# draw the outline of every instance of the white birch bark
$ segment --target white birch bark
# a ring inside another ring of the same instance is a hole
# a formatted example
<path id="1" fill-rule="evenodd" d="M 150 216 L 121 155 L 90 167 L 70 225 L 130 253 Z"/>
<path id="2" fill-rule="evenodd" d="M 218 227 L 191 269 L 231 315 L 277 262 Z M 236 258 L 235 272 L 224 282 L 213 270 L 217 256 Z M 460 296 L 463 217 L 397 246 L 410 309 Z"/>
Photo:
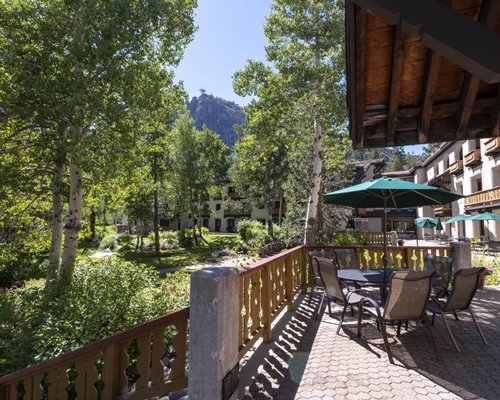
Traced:
<path id="1" fill-rule="evenodd" d="M 308 229 L 306 243 L 309 245 L 315 245 L 317 241 L 317 236 L 319 200 L 322 177 L 322 171 L 323 163 L 321 147 L 322 143 L 322 129 L 317 117 L 317 110 L 315 110 L 314 127 L 314 146 L 313 169 L 311 184 L 310 203 L 308 222 Z M 313 107 L 317 109 L 317 106 Z"/>
<path id="2" fill-rule="evenodd" d="M 49 255 L 49 265 L 45 285 L 46 288 L 55 284 L 60 266 L 61 251 L 63 228 L 63 218 L 64 204 L 62 190 L 62 186 L 64 175 L 64 171 L 65 165 L 64 161 L 65 155 L 61 155 L 60 160 L 56 164 L 53 177 L 52 190 L 52 215 L 51 232 L 52 234 Z"/>
<path id="3" fill-rule="evenodd" d="M 78 248 L 78 238 L 81 227 L 82 209 L 83 203 L 82 180 L 83 171 L 80 165 L 80 146 L 83 130 L 81 126 L 71 126 L 72 130 L 74 147 L 71 155 L 70 164 L 70 194 L 68 214 L 68 219 L 64 229 L 64 243 L 59 278 L 59 283 L 66 284 L 71 281 Z"/>

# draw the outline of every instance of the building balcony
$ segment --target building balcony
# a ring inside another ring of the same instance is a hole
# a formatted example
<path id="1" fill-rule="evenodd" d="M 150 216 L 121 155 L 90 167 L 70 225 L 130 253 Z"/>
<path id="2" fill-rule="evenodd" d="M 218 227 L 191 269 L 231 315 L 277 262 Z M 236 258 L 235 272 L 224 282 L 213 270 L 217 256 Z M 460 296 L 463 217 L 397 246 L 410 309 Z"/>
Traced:
<path id="1" fill-rule="evenodd" d="M 481 154 L 480 149 L 476 149 L 465 155 L 464 160 L 464 165 L 468 167 L 472 167 L 477 165 L 481 163 Z"/>
<path id="2" fill-rule="evenodd" d="M 246 217 L 250 217 L 251 215 L 251 210 L 248 210 L 244 209 L 242 210 L 224 210 L 224 218 L 231 218 L 231 217 L 235 218 Z"/>
<path id="3" fill-rule="evenodd" d="M 485 154 L 489 156 L 491 156 L 500 153 L 500 137 L 495 137 L 485 142 Z"/>
<path id="4" fill-rule="evenodd" d="M 451 164 L 449 168 L 450 174 L 458 174 L 463 173 L 463 160 L 459 160 Z"/>
<path id="5" fill-rule="evenodd" d="M 434 206 L 434 212 L 435 216 L 450 216 L 452 215 L 452 211 L 451 204 L 446 204 L 444 205 Z"/>
<path id="6" fill-rule="evenodd" d="M 464 207 L 471 207 L 479 205 L 487 205 L 491 204 L 495 202 L 500 202 L 500 186 L 490 189 L 484 190 L 468 196 L 464 200 Z"/>

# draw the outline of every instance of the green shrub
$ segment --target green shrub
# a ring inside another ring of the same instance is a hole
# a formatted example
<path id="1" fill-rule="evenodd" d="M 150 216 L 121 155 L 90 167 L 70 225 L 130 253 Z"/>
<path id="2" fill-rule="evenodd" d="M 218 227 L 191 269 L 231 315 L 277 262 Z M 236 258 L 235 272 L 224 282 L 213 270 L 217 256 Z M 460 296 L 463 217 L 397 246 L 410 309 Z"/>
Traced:
<path id="1" fill-rule="evenodd" d="M 345 232 L 339 232 L 334 235 L 333 240 L 333 245 L 340 246 L 346 246 L 357 245 L 358 243 L 357 239 L 355 236 Z"/>
<path id="2" fill-rule="evenodd" d="M 257 245 L 261 245 L 266 243 L 269 239 L 266 228 L 258 221 L 245 219 L 241 219 L 237 225 L 237 229 L 241 239 L 245 245 L 251 248 L 255 247 Z"/>
<path id="3" fill-rule="evenodd" d="M 487 275 L 485 283 L 487 285 L 496 286 L 500 286 L 500 257 L 496 257 L 474 254 L 472 256 L 472 265 L 475 267 L 483 267 L 488 269 L 492 271 L 492 275 Z"/>
<path id="4" fill-rule="evenodd" d="M 118 236 L 115 232 L 110 234 L 106 235 L 102 240 L 99 246 L 99 250 L 110 249 L 115 251 L 118 247 L 118 242 L 119 244 Z"/>
<path id="5" fill-rule="evenodd" d="M 2 324 L 0 331 L 0 353 L 4 360 L 0 364 L 0 375 L 11 372 L 59 355 L 181 308 L 188 304 L 189 288 L 189 274 L 181 271 L 167 275 L 165 279 L 160 279 L 155 269 L 137 265 L 119 260 L 106 259 L 98 263 L 78 262 L 75 269 L 72 285 L 59 297 L 43 289 L 43 281 L 29 281 L 24 288 L 13 290 L 0 291 L 0 320 Z"/>

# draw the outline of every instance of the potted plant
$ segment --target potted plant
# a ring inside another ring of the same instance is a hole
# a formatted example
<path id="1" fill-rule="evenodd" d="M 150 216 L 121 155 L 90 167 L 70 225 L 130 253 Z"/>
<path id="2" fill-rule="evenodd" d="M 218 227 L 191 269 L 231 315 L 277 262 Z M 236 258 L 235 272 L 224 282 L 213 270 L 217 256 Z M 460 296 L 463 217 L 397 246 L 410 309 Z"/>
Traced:
<path id="1" fill-rule="evenodd" d="M 483 272 L 481 274 L 479 278 L 479 282 L 478 289 L 482 289 L 484 288 L 486 276 L 490 275 L 494 272 L 491 269 L 487 268 L 485 268 Z"/>
<path id="2" fill-rule="evenodd" d="M 399 239 L 397 240 L 398 246 L 402 246 L 404 245 L 404 241 L 403 239 Z"/>

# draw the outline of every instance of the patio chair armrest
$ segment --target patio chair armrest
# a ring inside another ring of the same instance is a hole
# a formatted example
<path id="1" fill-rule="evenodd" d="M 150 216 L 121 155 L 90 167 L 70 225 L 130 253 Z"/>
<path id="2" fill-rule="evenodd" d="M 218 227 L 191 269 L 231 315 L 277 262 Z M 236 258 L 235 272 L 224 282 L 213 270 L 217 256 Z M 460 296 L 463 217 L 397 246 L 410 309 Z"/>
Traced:
<path id="1" fill-rule="evenodd" d="M 356 293 L 361 294 L 374 300 L 375 300 L 372 293 L 369 291 L 365 289 L 356 289 L 349 291 L 349 292 L 347 296 L 348 298 L 352 293 Z M 364 297 L 363 298 L 364 300 Z"/>
<path id="2" fill-rule="evenodd" d="M 375 299 L 368 297 L 363 297 L 360 301 L 360 308 L 359 312 L 361 313 L 363 309 L 363 303 L 371 305 L 375 311 L 371 310 L 370 311 L 371 313 L 376 315 L 379 320 L 382 321 L 381 307 Z M 368 310 L 370 309 L 368 308 L 364 308 Z"/>
<path id="3" fill-rule="evenodd" d="M 444 286 L 440 285 L 436 285 L 432 287 L 435 289 L 435 294 L 431 297 L 434 298 L 445 297 L 449 297 L 450 293 L 449 289 Z"/>

